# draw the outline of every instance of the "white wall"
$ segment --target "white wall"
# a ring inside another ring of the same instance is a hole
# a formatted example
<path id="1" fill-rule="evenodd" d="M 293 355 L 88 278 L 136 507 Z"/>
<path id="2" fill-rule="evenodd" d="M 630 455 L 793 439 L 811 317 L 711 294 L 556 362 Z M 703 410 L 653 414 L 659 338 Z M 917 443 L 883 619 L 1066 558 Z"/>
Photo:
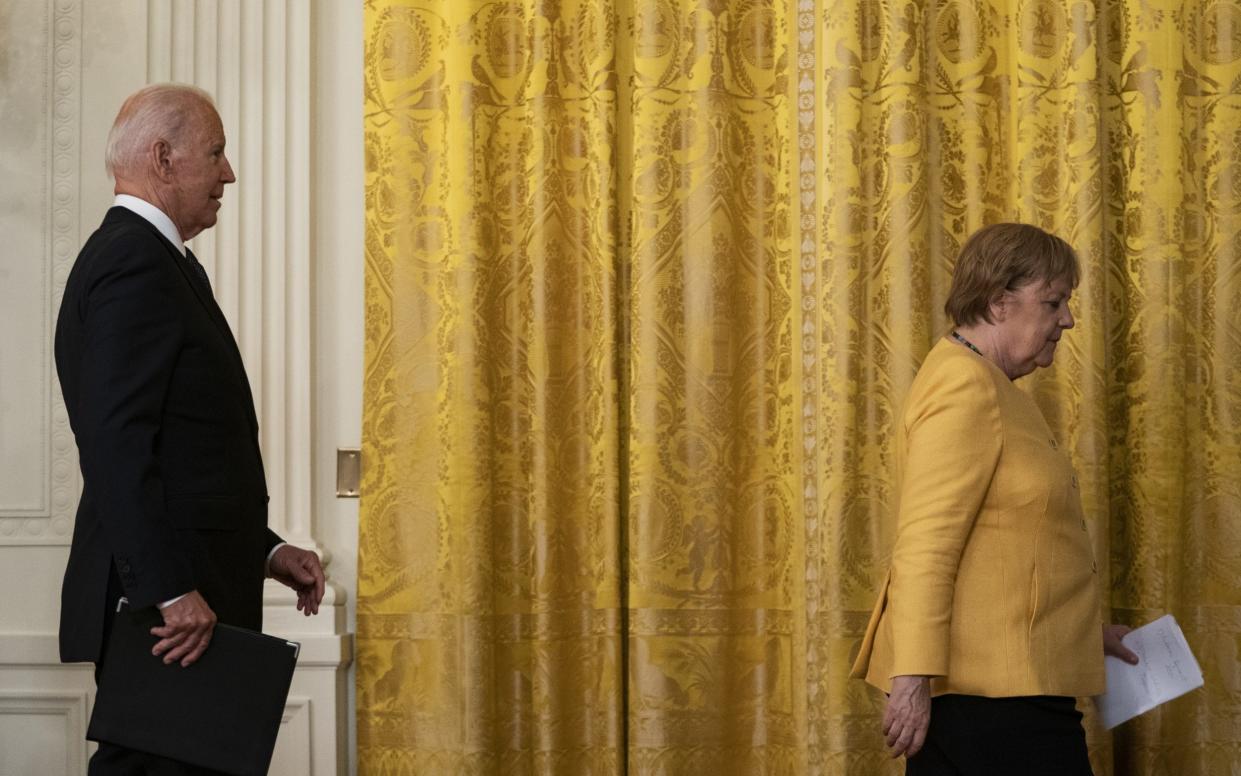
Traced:
<path id="1" fill-rule="evenodd" d="M 82 241 L 98 224 L 112 197 L 101 164 L 107 128 L 124 97 L 147 82 L 170 80 L 194 82 L 216 95 L 239 181 L 227 191 L 218 226 L 193 240 L 242 348 L 256 396 L 272 500 L 271 522 L 287 539 L 324 553 L 333 589 L 320 617 L 307 620 L 292 612 L 292 595 L 278 586 L 267 589 L 266 629 L 304 642 L 272 773 L 352 773 L 352 598 L 355 591 L 357 501 L 334 498 L 335 448 L 359 443 L 361 398 L 363 201 L 361 108 L 362 4 L 292 0 L 0 0 L 0 288 L 0 591 L 0 724 L 0 776 L 83 774 L 89 749 L 82 739 L 94 692 L 90 666 L 62 666 L 55 661 L 58 594 L 79 486 L 76 454 L 52 367 L 51 333 L 64 279 Z"/>

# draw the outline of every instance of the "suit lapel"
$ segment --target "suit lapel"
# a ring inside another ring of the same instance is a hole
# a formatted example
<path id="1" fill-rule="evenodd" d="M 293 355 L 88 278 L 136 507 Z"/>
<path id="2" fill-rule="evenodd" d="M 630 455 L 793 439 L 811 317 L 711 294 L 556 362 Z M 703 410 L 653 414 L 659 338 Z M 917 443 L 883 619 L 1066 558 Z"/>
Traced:
<path id="1" fill-rule="evenodd" d="M 171 245 L 176 263 L 186 281 L 192 288 L 219 332 L 233 360 L 239 380 L 245 387 L 248 400 L 246 410 L 252 426 L 257 431 L 258 424 L 252 391 L 236 339 L 227 321 L 209 288 L 198 278 L 194 277 L 194 268 L 189 265 L 189 259 L 180 255 Z"/>

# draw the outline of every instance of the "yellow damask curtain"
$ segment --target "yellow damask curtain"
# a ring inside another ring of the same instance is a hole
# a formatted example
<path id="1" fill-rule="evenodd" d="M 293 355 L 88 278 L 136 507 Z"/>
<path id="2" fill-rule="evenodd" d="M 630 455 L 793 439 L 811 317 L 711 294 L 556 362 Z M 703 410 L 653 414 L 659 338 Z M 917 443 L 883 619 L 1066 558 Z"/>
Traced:
<path id="1" fill-rule="evenodd" d="M 1086 720 L 1098 774 L 1228 773 L 1241 758 L 1237 658 L 1241 613 L 1241 113 L 1241 7 L 1234 2 L 801 0 L 366 2 L 367 342 L 358 626 L 358 733 L 360 773 L 899 774 L 882 749 L 877 695 L 846 675 L 892 541 L 891 427 L 918 363 L 946 325 L 941 309 L 956 250 L 970 232 L 993 220 L 1029 220 L 1066 236 L 1080 251 L 1086 271 L 1074 302 L 1079 322 L 1053 369 L 1027 381 L 1076 461 L 1114 619 L 1136 623 L 1173 611 L 1201 660 L 1208 686 L 1108 735 Z"/>

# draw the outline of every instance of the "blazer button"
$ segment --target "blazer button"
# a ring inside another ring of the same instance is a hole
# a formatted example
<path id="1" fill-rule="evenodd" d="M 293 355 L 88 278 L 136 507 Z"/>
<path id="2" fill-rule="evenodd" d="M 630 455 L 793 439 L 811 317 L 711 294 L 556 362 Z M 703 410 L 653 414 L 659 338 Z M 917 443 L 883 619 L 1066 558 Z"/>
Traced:
<path id="1" fill-rule="evenodd" d="M 1086 522 L 1083 518 L 1081 521 L 1081 527 L 1083 531 L 1087 531 L 1087 526 Z"/>
<path id="2" fill-rule="evenodd" d="M 1058 449 L 1058 444 L 1057 439 L 1053 438 L 1049 440 L 1051 448 L 1054 449 Z"/>
<path id="3" fill-rule="evenodd" d="M 1075 489 L 1079 487 L 1079 483 L 1078 478 L 1075 473 L 1072 477 L 1072 487 Z"/>
<path id="4" fill-rule="evenodd" d="M 1092 561 L 1092 571 L 1093 573 L 1097 573 L 1097 561 Z"/>

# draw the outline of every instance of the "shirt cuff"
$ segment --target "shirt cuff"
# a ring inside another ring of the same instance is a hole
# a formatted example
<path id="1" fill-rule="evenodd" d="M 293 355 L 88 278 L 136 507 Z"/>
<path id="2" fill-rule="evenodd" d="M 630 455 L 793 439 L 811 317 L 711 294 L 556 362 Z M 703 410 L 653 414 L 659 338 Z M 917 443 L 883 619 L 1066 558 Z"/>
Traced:
<path id="1" fill-rule="evenodd" d="M 157 607 L 161 610 L 181 600 L 186 597 L 188 594 L 183 594 L 158 604 Z"/>
<path id="2" fill-rule="evenodd" d="M 265 563 L 265 574 L 267 577 L 271 577 L 270 566 L 271 559 L 280 548 L 286 546 L 287 542 L 281 542 L 276 544 L 268 554 Z"/>

